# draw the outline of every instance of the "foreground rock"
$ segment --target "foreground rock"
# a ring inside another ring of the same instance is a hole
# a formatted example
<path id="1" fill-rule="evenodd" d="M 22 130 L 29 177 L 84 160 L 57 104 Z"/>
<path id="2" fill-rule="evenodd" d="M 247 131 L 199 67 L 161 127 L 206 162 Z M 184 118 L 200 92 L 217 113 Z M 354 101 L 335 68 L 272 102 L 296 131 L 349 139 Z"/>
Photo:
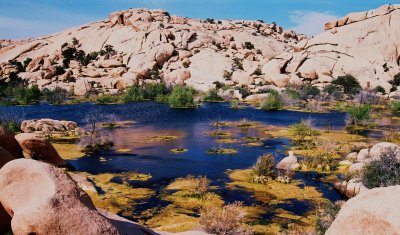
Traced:
<path id="1" fill-rule="evenodd" d="M 17 159 L 8 152 L 8 151 L 1 147 L 0 148 L 0 169 L 7 163 L 10 161 Z"/>
<path id="2" fill-rule="evenodd" d="M 21 124 L 21 128 L 22 132 L 27 133 L 37 132 L 41 132 L 46 134 L 50 134 L 55 132 L 58 133 L 75 132 L 78 127 L 78 126 L 75 122 L 69 121 L 62 121 L 50 119 L 41 119 L 39 120 L 24 120 Z"/>
<path id="3" fill-rule="evenodd" d="M 397 202 L 400 195 L 400 186 L 393 186 L 395 187 L 379 188 L 373 189 L 363 193 L 347 201 L 340 211 L 337 217 L 329 229 L 326 233 L 328 235 L 347 234 L 358 235 L 393 234 L 399 234 L 400 228 L 400 204 Z"/>
<path id="4" fill-rule="evenodd" d="M 298 162 L 297 158 L 292 151 L 289 151 L 289 155 L 290 156 L 286 157 L 279 162 L 276 167 L 278 170 L 287 171 L 292 171 L 297 169 L 301 166 L 300 165 Z"/>
<path id="5" fill-rule="evenodd" d="M 28 159 L 17 159 L 5 165 L 0 171 L 0 201 L 4 208 L 12 218 L 11 226 L 14 234 L 118 234 L 118 230 L 103 216 L 98 212 L 92 203 L 88 195 L 80 189 L 70 177 L 61 169 L 56 168 L 44 163 Z"/>
<path id="6" fill-rule="evenodd" d="M 13 156 L 16 158 L 24 158 L 24 157 L 22 149 L 17 142 L 14 137 L 14 134 L 5 129 L 4 127 L 0 126 L 0 147 L 1 147 L 8 152 Z"/>
<path id="7" fill-rule="evenodd" d="M 58 167 L 69 168 L 71 167 L 67 162 L 62 159 L 53 146 L 49 141 L 42 137 L 36 134 L 30 133 L 22 133 L 15 136 L 15 138 L 26 154 L 28 158 L 39 160 L 49 163 Z"/>

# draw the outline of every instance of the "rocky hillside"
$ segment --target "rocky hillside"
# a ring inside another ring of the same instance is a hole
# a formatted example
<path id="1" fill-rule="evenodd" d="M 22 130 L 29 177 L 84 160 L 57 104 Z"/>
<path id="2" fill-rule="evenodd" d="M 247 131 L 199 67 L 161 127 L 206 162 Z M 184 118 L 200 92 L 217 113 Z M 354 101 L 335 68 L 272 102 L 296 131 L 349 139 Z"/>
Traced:
<path id="1" fill-rule="evenodd" d="M 76 95 L 82 95 L 91 88 L 109 92 L 114 92 L 132 84 L 164 79 L 167 84 L 189 84 L 200 90 L 208 90 L 216 80 L 231 85 L 251 85 L 266 84 L 265 78 L 260 71 L 263 64 L 304 38 L 291 31 L 285 31 L 277 24 L 267 24 L 260 21 L 201 20 L 169 15 L 167 11 L 157 10 L 132 9 L 112 13 L 108 19 L 40 38 L 20 41 L 0 41 L 0 74 L 5 80 L 13 72 L 31 84 L 36 84 L 41 88 L 58 86 L 68 90 L 73 89 Z M 17 62 L 23 62 L 28 58 L 33 60 L 23 68 L 18 69 Z"/>
<path id="2" fill-rule="evenodd" d="M 296 80 L 301 81 L 309 80 L 313 83 L 321 86 L 325 83 L 329 83 L 336 77 L 348 74 L 352 75 L 358 79 L 363 88 L 374 88 L 379 85 L 389 91 L 391 86 L 388 81 L 392 80 L 394 75 L 400 72 L 400 5 L 385 5 L 377 9 L 366 12 L 352 13 L 340 19 L 325 24 L 326 31 L 312 38 L 306 38 L 302 40 L 294 47 L 287 50 L 266 64 L 263 69 L 263 73 L 267 74 L 266 79 L 271 80 L 279 76 L 284 82 L 280 86 L 284 86 L 290 81 Z"/>
<path id="3" fill-rule="evenodd" d="M 216 81 L 224 83 L 232 88 L 231 93 L 241 98 L 236 89 L 246 84 L 252 92 L 258 92 L 272 86 L 282 88 L 290 84 L 301 84 L 306 81 L 321 87 L 339 76 L 349 74 L 357 78 L 364 88 L 374 88 L 379 85 L 389 91 L 391 86 L 389 82 L 400 70 L 399 64 L 400 46 L 400 5 L 385 5 L 377 9 L 366 12 L 352 13 L 338 20 L 326 23 L 326 31 L 312 38 L 297 34 L 292 31 L 285 31 L 277 24 L 267 24 L 260 21 L 204 20 L 191 19 L 177 16 L 170 16 L 167 12 L 160 10 L 132 9 L 112 13 L 108 19 L 40 38 L 18 41 L 0 40 L 0 81 L 8 81 L 14 78 L 11 74 L 16 74 L 30 84 L 35 84 L 42 88 L 50 88 L 59 87 L 73 91 L 75 95 L 83 95 L 89 91 L 115 93 L 133 84 L 151 83 L 162 79 L 168 84 L 191 84 L 195 89 L 205 91 L 213 87 Z"/>

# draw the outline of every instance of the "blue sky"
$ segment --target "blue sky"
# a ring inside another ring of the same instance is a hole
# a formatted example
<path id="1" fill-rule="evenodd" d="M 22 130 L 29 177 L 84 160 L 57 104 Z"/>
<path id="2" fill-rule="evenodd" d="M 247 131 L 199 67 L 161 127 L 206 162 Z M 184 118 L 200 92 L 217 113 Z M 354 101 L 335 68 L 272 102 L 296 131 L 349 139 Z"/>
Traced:
<path id="1" fill-rule="evenodd" d="M 110 12 L 130 8 L 140 8 L 163 9 L 167 10 L 172 14 L 196 18 L 235 19 L 261 19 L 267 22 L 276 22 L 286 29 L 290 28 L 302 33 L 315 34 L 321 31 L 324 23 L 329 20 L 343 16 L 350 12 L 369 10 L 390 3 L 400 3 L 400 0 L 395 1 L 379 0 L 0 0 L 0 38 L 8 38 L 15 39 L 39 36 L 63 30 L 67 28 L 106 18 Z"/>

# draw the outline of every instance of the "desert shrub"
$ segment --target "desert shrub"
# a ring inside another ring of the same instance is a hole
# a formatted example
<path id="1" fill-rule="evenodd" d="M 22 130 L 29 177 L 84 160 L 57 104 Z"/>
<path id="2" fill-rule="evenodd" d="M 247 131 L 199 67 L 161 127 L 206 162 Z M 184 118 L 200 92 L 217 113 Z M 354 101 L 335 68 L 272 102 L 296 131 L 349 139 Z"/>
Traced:
<path id="1" fill-rule="evenodd" d="M 249 50 L 252 50 L 256 47 L 253 46 L 255 45 L 250 42 L 245 42 L 244 47 Z"/>
<path id="2" fill-rule="evenodd" d="M 216 86 L 215 87 L 217 90 L 225 87 L 225 84 L 218 81 L 216 81 L 212 83 Z"/>
<path id="3" fill-rule="evenodd" d="M 249 235 L 254 233 L 251 228 L 245 224 L 243 206 L 241 202 L 234 202 L 236 203 L 226 205 L 222 207 L 215 205 L 208 205 L 203 207 L 200 211 L 200 218 L 199 222 L 202 228 L 207 232 L 212 234 L 221 235 L 238 235 L 236 234 L 245 235 Z"/>
<path id="4" fill-rule="evenodd" d="M 243 70 L 243 64 L 241 60 L 241 59 L 235 57 L 234 59 L 233 57 L 234 64 L 233 68 L 235 69 L 233 70 Z"/>
<path id="5" fill-rule="evenodd" d="M 31 88 L 19 87 L 15 90 L 13 95 L 14 101 L 18 103 L 19 104 L 25 105 L 37 102 L 40 98 L 41 94 L 41 92 L 37 86 L 32 86 Z"/>
<path id="6" fill-rule="evenodd" d="M 99 53 L 101 56 L 105 56 L 105 59 L 109 59 L 112 56 L 116 55 L 117 53 L 114 49 L 112 45 L 105 45 L 103 49 L 102 50 L 101 49 Z"/>
<path id="7" fill-rule="evenodd" d="M 363 104 L 359 105 L 355 105 L 347 107 L 347 111 L 348 115 L 347 121 L 349 125 L 362 126 L 366 126 L 370 124 L 370 119 L 371 119 L 370 115 L 371 111 L 371 105 L 367 104 Z"/>
<path id="8" fill-rule="evenodd" d="M 249 86 L 243 85 L 238 88 L 239 92 L 242 96 L 243 99 L 251 95 L 250 89 L 247 87 Z"/>
<path id="9" fill-rule="evenodd" d="M 333 84 L 328 84 L 330 85 L 325 86 L 323 90 L 323 92 L 328 94 L 332 99 L 337 100 L 342 100 L 344 96 L 343 92 L 343 88 L 341 86 Z"/>
<path id="10" fill-rule="evenodd" d="M 398 158 L 398 152 L 395 151 L 395 149 L 388 149 L 382 152 L 380 159 L 375 159 L 366 165 L 364 167 L 362 171 L 362 181 L 365 186 L 369 188 L 384 187 L 392 186 L 396 185 L 400 185 L 400 161 Z"/>
<path id="11" fill-rule="evenodd" d="M 209 181 L 207 178 L 207 177 L 200 176 L 198 177 L 194 177 L 189 175 L 185 178 L 186 184 L 187 184 L 185 188 L 188 191 L 188 195 L 186 196 L 198 198 L 203 198 L 208 191 L 209 185 Z"/>
<path id="12" fill-rule="evenodd" d="M 18 72 L 22 72 L 24 71 L 24 67 L 22 63 L 14 59 L 15 60 L 9 60 L 8 62 L 13 65 L 14 65 Z"/>
<path id="13" fill-rule="evenodd" d="M 23 70 L 26 71 L 26 69 L 29 64 L 32 60 L 32 58 L 26 58 L 23 63 Z"/>
<path id="14" fill-rule="evenodd" d="M 166 85 L 167 84 L 160 82 L 162 83 L 154 83 L 146 84 L 144 88 L 145 92 L 145 98 L 148 99 L 154 99 L 158 96 L 163 96 L 168 94 L 168 89 Z"/>
<path id="15" fill-rule="evenodd" d="M 97 155 L 104 151 L 111 149 L 114 145 L 110 132 L 100 130 L 102 119 L 104 119 L 104 115 L 100 113 L 95 111 L 86 115 L 84 119 L 86 123 L 85 129 L 85 133 L 81 136 L 79 144 L 83 153 L 88 156 Z"/>
<path id="16" fill-rule="evenodd" d="M 68 91 L 65 90 L 65 89 L 58 87 L 57 86 L 54 90 L 50 90 L 46 88 L 42 91 L 42 95 L 43 97 L 48 103 L 53 104 L 63 104 L 66 99 L 68 95 Z"/>
<path id="17" fill-rule="evenodd" d="M 392 86 L 391 91 L 396 91 L 398 86 L 400 85 L 400 73 L 399 73 L 395 75 L 393 79 L 394 80 L 392 80 L 389 82 Z"/>
<path id="18" fill-rule="evenodd" d="M 319 95 L 320 95 L 321 92 L 319 88 L 311 85 L 312 84 L 304 84 L 302 88 L 300 94 L 300 95 L 302 99 L 306 99 L 310 97 L 314 98 Z"/>
<path id="19" fill-rule="evenodd" d="M 210 102 L 214 102 L 223 101 L 223 98 L 222 97 L 218 95 L 218 93 L 217 89 L 213 88 L 214 89 L 210 89 L 204 98 L 204 101 Z"/>
<path id="20" fill-rule="evenodd" d="M 353 94 L 358 94 L 362 89 L 361 85 L 359 83 L 356 78 L 355 78 L 351 75 L 346 75 L 344 76 L 340 76 L 336 79 L 331 82 L 333 84 L 343 87 L 344 93 L 346 94 L 355 95 Z"/>
<path id="21" fill-rule="evenodd" d="M 299 90 L 298 92 L 295 88 L 288 86 L 287 88 L 286 86 L 284 93 L 288 95 L 288 97 L 290 97 L 292 99 L 300 99 L 300 95 Z"/>
<path id="22" fill-rule="evenodd" d="M 145 92 L 143 88 L 141 86 L 137 85 L 133 85 L 127 89 L 125 93 L 122 97 L 122 101 L 125 103 L 127 103 L 139 101 L 143 101 L 145 98 Z"/>
<path id="23" fill-rule="evenodd" d="M 265 110 L 277 110 L 282 108 L 283 107 L 283 103 L 282 98 L 278 91 L 274 90 L 270 90 L 269 93 L 268 97 L 265 100 L 262 106 L 262 109 Z"/>
<path id="24" fill-rule="evenodd" d="M 233 73 L 226 70 L 224 70 L 224 72 L 223 77 L 228 80 L 232 79 L 231 78 Z"/>
<path id="25" fill-rule="evenodd" d="M 102 104 L 100 105 L 109 104 L 117 103 L 119 101 L 119 97 L 110 95 L 101 95 L 103 96 L 98 96 L 96 99 L 96 104 Z"/>
<path id="26" fill-rule="evenodd" d="M 378 85 L 374 90 L 376 92 L 383 93 L 381 94 L 386 94 L 386 92 L 384 88 L 382 86 Z"/>
<path id="27" fill-rule="evenodd" d="M 400 101 L 396 100 L 395 100 L 391 102 L 390 105 L 390 109 L 393 115 L 399 116 L 400 114 Z"/>
<path id="28" fill-rule="evenodd" d="M 317 218 L 315 228 L 316 232 L 321 235 L 325 234 L 325 233 L 331 225 L 335 219 L 344 203 L 343 201 L 338 201 L 334 203 L 328 202 L 324 203 L 319 209 L 317 213 Z"/>
<path id="29" fill-rule="evenodd" d="M 268 179 L 273 179 L 276 177 L 275 162 L 275 156 L 269 153 L 263 155 L 258 158 L 254 166 L 253 167 L 254 175 L 257 177 L 264 177 Z"/>
<path id="30" fill-rule="evenodd" d="M 383 132 L 383 139 L 387 142 L 393 142 L 400 143 L 400 129 L 398 128 L 389 128 Z"/>
<path id="31" fill-rule="evenodd" d="M 293 132 L 294 138 L 294 142 L 299 145 L 306 148 L 311 148 L 313 147 L 313 143 L 316 136 L 320 135 L 319 131 L 312 128 L 312 125 L 310 120 L 302 120 L 300 123 L 294 124 L 290 126 L 290 130 Z"/>
<path id="32" fill-rule="evenodd" d="M 327 152 L 323 151 L 325 152 L 319 152 L 305 155 L 303 160 L 300 161 L 302 167 L 306 167 L 304 169 L 314 170 L 327 171 L 331 171 L 331 169 L 336 167 L 336 161 L 335 163 L 333 156 L 335 156 L 331 153 Z"/>
<path id="33" fill-rule="evenodd" d="M 21 120 L 15 115 L 12 114 L 14 113 L 10 113 L 0 112 L 0 126 L 4 127 L 4 128 L 13 133 L 15 133 L 20 132 Z"/>
<path id="34" fill-rule="evenodd" d="M 194 99 L 195 90 L 191 87 L 179 86 L 175 86 L 172 91 L 168 99 L 169 106 L 172 108 L 184 108 L 193 107 L 195 106 Z"/>

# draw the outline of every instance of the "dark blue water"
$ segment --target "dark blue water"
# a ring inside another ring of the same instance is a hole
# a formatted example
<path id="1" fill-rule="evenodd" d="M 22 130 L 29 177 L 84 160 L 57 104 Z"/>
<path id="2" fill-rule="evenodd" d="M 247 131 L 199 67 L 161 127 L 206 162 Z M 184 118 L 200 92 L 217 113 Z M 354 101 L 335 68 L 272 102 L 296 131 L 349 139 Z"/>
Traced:
<path id="1" fill-rule="evenodd" d="M 75 121 L 81 126 L 85 126 L 85 116 L 94 113 L 100 115 L 114 114 L 122 121 L 133 121 L 137 123 L 117 128 L 111 131 L 114 138 L 115 150 L 102 156 L 107 162 L 101 161 L 99 157 L 84 157 L 70 162 L 77 170 L 91 173 L 120 172 L 136 171 L 142 173 L 151 173 L 152 179 L 147 182 L 131 182 L 132 186 L 149 187 L 159 192 L 175 178 L 190 175 L 199 175 L 206 176 L 211 180 L 212 184 L 220 186 L 218 192 L 226 202 L 243 201 L 249 205 L 257 203 L 250 193 L 240 190 L 228 190 L 223 186 L 229 180 L 225 172 L 230 169 L 243 169 L 251 167 L 259 156 L 265 153 L 275 153 L 278 161 L 285 156 L 287 147 L 291 145 L 290 140 L 283 138 L 268 138 L 268 127 L 263 127 L 243 129 L 235 127 L 216 127 L 209 124 L 216 121 L 238 121 L 243 119 L 259 122 L 264 125 L 288 126 L 299 122 L 303 119 L 312 119 L 315 128 L 325 128 L 342 129 L 345 124 L 345 113 L 308 113 L 288 111 L 281 111 L 267 112 L 249 107 L 236 110 L 229 108 L 229 104 L 223 103 L 207 103 L 196 109 L 170 109 L 167 105 L 151 102 L 141 102 L 137 103 L 116 105 L 96 105 L 89 103 L 73 105 L 56 106 L 44 104 L 34 106 L 0 107 L 1 112 L 20 115 L 24 119 L 50 118 L 54 119 Z M 327 184 L 319 180 L 320 175 L 313 173 L 297 173 L 294 178 L 303 180 L 305 185 L 314 186 L 327 198 L 333 201 L 341 199 L 340 195 Z M 229 144 L 215 142 L 219 137 L 212 137 L 205 133 L 216 130 L 233 133 L 228 138 L 240 139 L 249 136 L 264 137 L 262 146 L 256 147 L 244 146 L 245 141 Z M 139 212 L 157 206 L 167 204 L 156 196 L 134 207 Z M 311 206 L 304 202 L 293 201 L 282 207 L 300 215 Z M 214 147 L 235 148 L 239 153 L 231 155 L 210 155 L 206 151 Z M 176 140 L 148 142 L 151 136 L 174 135 L 182 137 Z M 180 154 L 173 154 L 169 150 L 179 147 L 188 148 L 188 152 Z M 127 153 L 119 153 L 117 149 L 129 149 Z"/>

